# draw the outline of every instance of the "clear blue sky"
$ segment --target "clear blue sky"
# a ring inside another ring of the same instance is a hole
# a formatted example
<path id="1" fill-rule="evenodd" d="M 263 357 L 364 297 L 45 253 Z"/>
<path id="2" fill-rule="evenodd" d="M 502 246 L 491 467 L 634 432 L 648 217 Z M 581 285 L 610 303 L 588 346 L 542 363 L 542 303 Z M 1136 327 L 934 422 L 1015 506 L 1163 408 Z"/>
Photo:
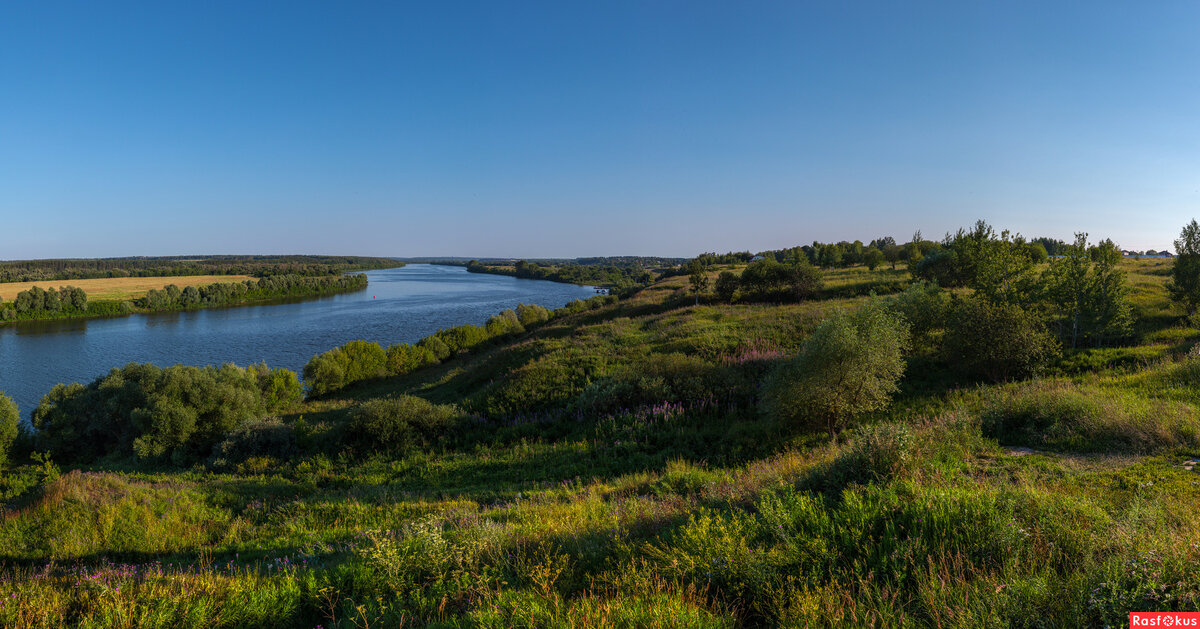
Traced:
<path id="1" fill-rule="evenodd" d="M 46 2 L 0 4 L 0 259 L 207 253 L 311 253 L 492 256 L 681 255 L 892 235 L 903 242 L 916 228 L 935 238 L 980 218 L 1029 236 L 1069 237 L 1079 229 L 1135 249 L 1169 247 L 1183 223 L 1200 214 L 1200 3 L 1192 2 L 743 2 L 245 2 Z"/>

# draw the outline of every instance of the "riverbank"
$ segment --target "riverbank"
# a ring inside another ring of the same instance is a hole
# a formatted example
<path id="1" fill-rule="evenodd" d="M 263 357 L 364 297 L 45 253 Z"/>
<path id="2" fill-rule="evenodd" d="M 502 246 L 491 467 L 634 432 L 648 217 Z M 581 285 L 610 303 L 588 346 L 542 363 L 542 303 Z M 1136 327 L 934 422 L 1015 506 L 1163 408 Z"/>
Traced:
<path id="1" fill-rule="evenodd" d="M 201 285 L 189 284 L 181 288 L 172 282 L 159 289 L 148 289 L 143 296 L 131 299 L 113 299 L 91 300 L 83 288 L 68 286 L 48 290 L 35 286 L 18 294 L 11 302 L 0 303 L 0 325 L 20 322 L 102 318 L 142 314 L 197 310 L 206 308 L 257 305 L 283 299 L 323 296 L 366 289 L 368 281 L 364 274 L 317 276 L 284 275 L 230 282 L 217 282 Z"/>

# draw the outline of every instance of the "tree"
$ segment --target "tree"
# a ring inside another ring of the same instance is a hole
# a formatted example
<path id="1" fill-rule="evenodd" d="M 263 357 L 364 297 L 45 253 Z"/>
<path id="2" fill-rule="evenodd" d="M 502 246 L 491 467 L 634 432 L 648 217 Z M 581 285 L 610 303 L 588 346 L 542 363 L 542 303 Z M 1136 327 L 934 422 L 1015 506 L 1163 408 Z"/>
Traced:
<path id="1" fill-rule="evenodd" d="M 708 269 L 707 265 L 698 258 L 692 260 L 688 266 L 690 291 L 694 293 L 697 306 L 699 302 L 699 295 L 707 290 L 709 286 Z"/>
<path id="2" fill-rule="evenodd" d="M 12 445 L 18 436 L 20 419 L 18 407 L 13 400 L 2 392 L 0 392 L 0 466 L 4 465 L 7 460 Z"/>
<path id="3" fill-rule="evenodd" d="M 895 270 L 897 262 L 901 259 L 902 251 L 900 247 L 894 244 L 885 246 L 882 250 L 882 256 L 890 263 L 892 270 Z"/>
<path id="4" fill-rule="evenodd" d="M 1058 321 L 1059 337 L 1073 348 L 1085 341 L 1101 344 L 1109 340 L 1126 336 L 1130 333 L 1133 321 L 1133 310 L 1128 298 L 1128 288 L 1124 282 L 1124 273 L 1117 267 L 1121 257 L 1120 251 L 1111 240 L 1105 240 L 1093 247 L 1088 247 L 1086 233 L 1078 233 L 1073 244 L 1060 247 L 1060 255 L 1043 274 L 1041 280 L 1050 309 Z"/>
<path id="5" fill-rule="evenodd" d="M 948 361 L 955 367 L 973 375 L 995 381 L 1005 381 L 1033 376 L 1058 355 L 1058 344 L 1039 319 L 1016 304 L 988 301 L 977 296 L 960 300 L 951 312 L 943 342 Z"/>
<path id="6" fill-rule="evenodd" d="M 824 429 L 833 437 L 853 418 L 863 413 L 884 408 L 896 391 L 905 367 L 903 354 L 909 345 L 908 324 L 886 310 L 880 302 L 873 301 L 853 313 L 838 313 L 821 323 L 806 341 L 799 355 L 772 372 L 765 384 L 763 402 L 765 413 L 779 420 L 799 425 L 810 430 Z"/>
<path id="7" fill-rule="evenodd" d="M 869 270 L 873 271 L 877 268 L 879 264 L 883 262 L 885 257 L 883 252 L 877 248 L 873 247 L 869 247 L 863 254 L 863 259 Z"/>
<path id="8" fill-rule="evenodd" d="M 1200 226 L 1194 218 L 1189 224 L 1185 225 L 1181 231 L 1180 238 L 1174 241 L 1176 256 L 1171 272 L 1171 278 L 1167 285 L 1171 297 L 1183 307 L 1189 315 L 1193 314 L 1200 305 Z"/>
<path id="9" fill-rule="evenodd" d="M 720 300 L 724 302 L 731 303 L 739 286 L 740 279 L 739 276 L 731 271 L 726 270 L 720 273 L 715 283 L 715 290 Z"/>

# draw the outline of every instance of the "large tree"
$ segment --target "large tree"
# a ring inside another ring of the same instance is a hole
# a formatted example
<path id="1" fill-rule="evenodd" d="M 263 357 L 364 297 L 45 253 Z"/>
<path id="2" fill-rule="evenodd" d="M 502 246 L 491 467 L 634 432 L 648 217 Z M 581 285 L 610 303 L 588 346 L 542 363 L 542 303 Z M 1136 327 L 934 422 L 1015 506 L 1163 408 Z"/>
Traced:
<path id="1" fill-rule="evenodd" d="M 1200 226 L 1194 218 L 1190 223 L 1184 226 L 1178 239 L 1174 242 L 1176 257 L 1171 272 L 1171 279 L 1168 284 L 1168 290 L 1172 298 L 1183 306 L 1189 315 L 1195 312 L 1200 303 Z"/>

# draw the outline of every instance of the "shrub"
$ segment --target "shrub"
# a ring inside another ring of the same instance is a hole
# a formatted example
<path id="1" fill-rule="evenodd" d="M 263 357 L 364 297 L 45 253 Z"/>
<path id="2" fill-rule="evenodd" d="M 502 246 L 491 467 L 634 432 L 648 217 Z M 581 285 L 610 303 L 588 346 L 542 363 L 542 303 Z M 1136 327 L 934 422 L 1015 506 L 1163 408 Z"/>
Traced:
<path id="1" fill-rule="evenodd" d="M 277 418 L 267 418 L 246 424 L 227 434 L 224 440 L 214 447 L 211 460 L 212 466 L 219 469 L 231 468 L 257 457 L 270 457 L 275 459 L 286 460 L 298 454 L 296 435 L 290 426 L 284 424 Z"/>
<path id="2" fill-rule="evenodd" d="M 524 327 L 520 321 L 517 314 L 512 310 L 508 309 L 490 318 L 487 322 L 485 328 L 487 337 L 494 338 L 510 334 L 524 332 Z"/>
<path id="3" fill-rule="evenodd" d="M 431 447 L 443 439 L 453 428 L 460 413 L 454 406 L 436 405 L 420 398 L 405 395 L 397 398 L 376 399 L 365 402 L 354 410 L 349 426 L 353 441 L 373 450 L 404 452 Z"/>
<path id="4" fill-rule="evenodd" d="M 809 430 L 826 429 L 833 436 L 849 420 L 862 413 L 884 408 L 897 388 L 904 369 L 903 351 L 908 347 L 909 337 L 906 323 L 885 310 L 879 302 L 874 301 L 850 314 L 839 313 L 821 323 L 807 340 L 799 356 L 775 369 L 765 383 L 763 404 L 768 415 L 785 422 L 797 424 Z"/>
<path id="5" fill-rule="evenodd" d="M 358 381 L 381 377 L 387 375 L 387 354 L 379 344 L 360 340 L 354 340 L 324 353 L 314 356 L 304 368 L 304 379 L 310 391 L 315 395 L 322 395 L 338 390 Z"/>
<path id="6" fill-rule="evenodd" d="M 993 303 L 979 298 L 969 298 L 960 301 L 951 311 L 944 340 L 944 350 L 952 365 L 972 375 L 998 381 L 1026 378 L 1037 373 L 1059 354 L 1059 345 L 1036 317 L 1014 304 Z"/>
<path id="7" fill-rule="evenodd" d="M 441 337 L 436 335 L 427 337 L 418 342 L 417 348 L 425 350 L 435 359 L 433 362 L 439 362 L 445 360 L 451 355 L 452 351 L 450 347 L 443 341 Z"/>
<path id="8" fill-rule="evenodd" d="M 267 412 L 279 412 L 286 411 L 294 407 L 303 400 L 303 387 L 296 373 L 286 369 L 270 370 L 264 362 L 247 368 L 256 375 Z"/>
<path id="9" fill-rule="evenodd" d="M 0 392 L 0 466 L 4 465 L 8 458 L 11 446 L 18 436 L 20 419 L 18 407 L 13 400 L 2 392 Z"/>
<path id="10" fill-rule="evenodd" d="M 516 314 L 521 324 L 526 327 L 547 321 L 551 318 L 551 314 L 549 310 L 542 306 L 534 304 L 533 305 L 519 304 L 516 310 Z"/>
<path id="11" fill-rule="evenodd" d="M 719 392 L 720 383 L 713 373 L 713 368 L 698 357 L 679 353 L 656 354 L 643 358 L 607 377 L 598 378 L 584 389 L 573 403 L 575 409 L 599 413 L 604 413 L 664 402 L 698 402 Z"/>
<path id="12" fill-rule="evenodd" d="M 727 270 L 720 273 L 715 283 L 715 291 L 719 299 L 724 302 L 732 302 L 739 286 L 740 280 L 739 275 Z"/>
<path id="13" fill-rule="evenodd" d="M 891 298 L 888 303 L 890 309 L 902 317 L 909 324 L 911 333 L 914 338 L 926 338 L 933 330 L 944 327 L 951 304 L 951 298 L 948 292 L 941 289 L 937 284 L 924 281 L 916 281 L 899 294 Z"/>
<path id="14" fill-rule="evenodd" d="M 438 331 L 434 336 L 441 339 L 449 349 L 451 353 L 463 350 L 467 350 L 489 339 L 489 333 L 485 328 L 471 324 L 467 324 Z"/>
<path id="15" fill-rule="evenodd" d="M 387 369 L 390 375 L 401 375 L 411 372 L 425 364 L 435 362 L 433 355 L 427 348 L 410 345 L 406 343 L 399 343 L 388 347 L 386 351 Z"/>
<path id="16" fill-rule="evenodd" d="M 268 406 L 258 369 L 244 369 L 231 365 L 199 368 L 179 365 L 163 369 L 151 364 L 132 363 L 88 384 L 56 385 L 33 413 L 32 424 L 38 430 L 36 448 L 51 450 L 56 458 L 87 462 L 107 455 L 126 456 L 134 454 L 143 459 L 169 458 L 179 464 L 208 454 L 226 433 L 265 414 Z M 268 370 L 266 380 L 273 380 L 276 376 Z"/>

